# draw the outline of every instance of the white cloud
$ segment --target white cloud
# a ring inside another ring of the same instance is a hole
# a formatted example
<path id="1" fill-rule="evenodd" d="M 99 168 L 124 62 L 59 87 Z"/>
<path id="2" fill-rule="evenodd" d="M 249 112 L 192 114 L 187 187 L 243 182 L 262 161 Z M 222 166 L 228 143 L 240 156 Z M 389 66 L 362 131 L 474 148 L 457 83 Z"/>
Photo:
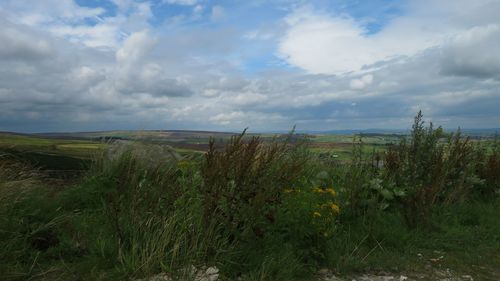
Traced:
<path id="1" fill-rule="evenodd" d="M 296 10 L 286 17 L 285 22 L 288 28 L 279 45 L 279 54 L 290 64 L 299 67 L 310 73 L 317 74 L 336 74 L 361 70 L 378 62 L 402 56 L 413 56 L 432 47 L 441 47 L 450 42 L 450 38 L 458 38 L 454 41 L 460 41 L 471 32 L 477 33 L 481 30 L 488 30 L 483 32 L 493 32 L 493 28 L 499 22 L 500 14 L 500 5 L 490 6 L 496 2 L 491 0 L 473 1 L 447 1 L 411 1 L 404 13 L 393 19 L 377 33 L 370 35 L 362 23 L 346 15 L 329 14 L 305 7 Z M 484 13 L 485 18 L 477 18 Z M 478 42 L 475 37 L 473 43 Z M 478 64 L 483 63 L 480 58 Z"/>
<path id="2" fill-rule="evenodd" d="M 128 34 L 148 28 L 149 26 L 148 20 L 153 16 L 150 2 L 138 2 L 131 0 L 111 0 L 118 8 L 115 16 L 105 16 L 105 9 L 99 7 L 95 8 L 83 7 L 77 4 L 72 0 L 42 0 L 23 2 L 12 0 L 7 0 L 0 4 L 0 12 L 4 11 L 6 16 L 11 22 L 19 23 L 43 30 L 59 37 L 69 40 L 74 43 L 79 43 L 91 47 L 101 47 L 114 49 L 119 47 L 122 40 L 128 36 Z M 95 24 L 88 24 L 89 20 L 95 22 Z"/>
<path id="3" fill-rule="evenodd" d="M 212 7 L 211 14 L 211 18 L 213 21 L 217 21 L 222 19 L 225 16 L 225 12 L 223 7 L 218 5 L 216 5 Z"/>
<path id="4" fill-rule="evenodd" d="M 356 90 L 361 90 L 365 88 L 367 86 L 373 83 L 373 75 L 369 74 L 367 74 L 358 79 L 352 79 L 350 82 L 350 88 Z"/>
<path id="5" fill-rule="evenodd" d="M 51 44 L 45 39 L 30 31 L 16 28 L 8 22 L 0 20 L 0 25 L 3 25 L 0 29 L 0 41 L 2 42 L 2 46 L 0 49 L 0 59 L 19 60 L 43 59 L 51 55 L 53 51 Z"/>
<path id="6" fill-rule="evenodd" d="M 116 58 L 117 62 L 122 63 L 132 63 L 140 61 L 144 58 L 151 49 L 155 46 L 156 40 L 150 37 L 147 30 L 143 30 L 132 34 L 127 38 L 120 49 L 116 53 Z"/>
<path id="7" fill-rule="evenodd" d="M 36 26 L 49 23 L 60 20 L 68 21 L 74 23 L 86 18 L 91 18 L 100 15 L 104 12 L 104 8 L 90 8 L 77 5 L 73 0 L 49 0 L 27 1 L 5 0 L 1 2 L 0 10 L 4 10 L 10 14 L 13 18 L 22 23 L 31 26 Z"/>
<path id="8" fill-rule="evenodd" d="M 245 113 L 240 111 L 232 111 L 234 112 L 224 113 L 220 113 L 214 116 L 209 119 L 211 122 L 222 125 L 229 125 L 233 122 L 240 120 L 245 117 Z"/>
<path id="9" fill-rule="evenodd" d="M 193 13 L 198 14 L 202 13 L 204 10 L 204 6 L 200 5 L 196 5 L 193 9 Z"/>
<path id="10" fill-rule="evenodd" d="M 274 124 L 285 121 L 287 119 L 279 114 L 275 113 L 266 113 L 250 111 L 230 111 L 232 112 L 218 114 L 209 118 L 209 121 L 215 124 L 224 126 L 228 126 L 231 128 L 242 128 L 247 127 L 253 125 L 257 126 L 261 126 L 266 123 L 268 124 Z"/>
<path id="11" fill-rule="evenodd" d="M 247 93 L 236 94 L 238 95 L 228 97 L 228 100 L 233 103 L 241 106 L 248 105 L 258 104 L 267 101 L 267 96 L 259 93 L 245 92 Z"/>
<path id="12" fill-rule="evenodd" d="M 465 31 L 450 39 L 448 43 L 444 45 L 442 52 L 442 69 L 443 73 L 447 74 L 463 76 L 490 77 L 495 77 L 500 78 L 500 52 L 497 50 L 500 45 L 500 24 L 489 24 L 482 26 L 477 26 Z"/>
<path id="13" fill-rule="evenodd" d="M 190 6 L 194 5 L 198 3 L 198 0 L 163 0 L 163 3 L 169 4 L 182 5 L 186 6 Z"/>
<path id="14" fill-rule="evenodd" d="M 435 30 L 431 29 L 424 31 L 419 30 L 419 26 L 414 26 L 412 22 L 401 22 L 405 27 L 406 36 L 403 36 L 402 29 L 389 27 L 377 34 L 367 35 L 367 30 L 359 23 L 345 15 L 336 16 L 317 12 L 308 8 L 304 8 L 296 11 L 287 17 L 286 21 L 288 28 L 286 35 L 281 39 L 279 50 L 282 57 L 291 64 L 301 67 L 310 73 L 321 74 L 334 74 L 359 70 L 363 67 L 383 60 L 387 60 L 397 56 L 411 55 L 439 43 L 440 37 L 447 34 L 437 35 Z"/>

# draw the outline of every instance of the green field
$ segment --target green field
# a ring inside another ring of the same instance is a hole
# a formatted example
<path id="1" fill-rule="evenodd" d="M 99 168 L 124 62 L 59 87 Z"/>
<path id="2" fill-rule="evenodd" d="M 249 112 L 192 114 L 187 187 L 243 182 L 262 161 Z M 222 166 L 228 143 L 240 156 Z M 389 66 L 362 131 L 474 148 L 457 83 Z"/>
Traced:
<path id="1" fill-rule="evenodd" d="M 33 135 L 19 135 L 7 133 L 0 133 L 0 149 L 8 149 L 26 152 L 33 152 L 81 158 L 88 158 L 108 145 L 107 139 L 114 139 L 129 140 L 150 143 L 157 143 L 170 145 L 179 153 L 184 155 L 206 151 L 210 138 L 214 138 L 219 143 L 224 143 L 234 134 L 224 133 L 217 133 L 203 132 L 198 134 L 194 132 L 181 133 L 177 132 L 173 133 L 169 133 L 153 131 L 143 131 L 137 132 L 129 131 L 125 132 L 111 131 L 112 132 L 88 133 L 79 133 L 71 134 L 67 133 L 50 135 L 50 138 Z M 340 156 L 340 159 L 348 159 L 351 155 L 353 141 L 355 136 L 347 135 L 311 135 L 306 137 L 310 144 L 310 150 L 319 153 L 327 153 Z M 387 137 L 367 137 L 363 139 L 363 151 L 369 153 L 376 151 L 383 151 L 386 145 L 395 141 L 395 138 Z M 257 135 L 265 141 L 270 141 L 278 135 L 269 134 Z"/>

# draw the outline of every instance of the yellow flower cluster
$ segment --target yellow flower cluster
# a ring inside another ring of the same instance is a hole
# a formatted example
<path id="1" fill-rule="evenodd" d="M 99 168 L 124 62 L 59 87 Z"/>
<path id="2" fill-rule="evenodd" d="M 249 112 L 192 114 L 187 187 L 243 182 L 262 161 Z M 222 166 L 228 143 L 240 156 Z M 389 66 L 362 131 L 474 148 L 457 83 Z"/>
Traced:
<path id="1" fill-rule="evenodd" d="M 332 188 L 328 188 L 324 189 L 318 187 L 314 187 L 313 190 L 314 193 L 327 193 L 331 195 L 331 196 L 335 196 L 337 195 L 336 191 Z"/>
<path id="2" fill-rule="evenodd" d="M 331 212 L 336 215 L 340 213 L 340 207 L 336 204 L 330 201 L 331 202 L 326 203 L 320 206 L 323 208 L 327 208 L 330 209 Z M 322 216 L 320 212 L 316 211 L 314 213 L 313 211 L 313 216 L 316 217 L 320 217 Z"/>
<path id="3" fill-rule="evenodd" d="M 338 213 L 336 214 L 340 213 L 340 207 L 334 203 L 332 202 L 330 202 L 325 204 L 322 206 L 330 208 L 333 212 Z"/>
<path id="4" fill-rule="evenodd" d="M 336 191 L 332 188 L 328 188 L 324 191 L 330 194 L 331 196 L 335 196 L 337 195 Z"/>

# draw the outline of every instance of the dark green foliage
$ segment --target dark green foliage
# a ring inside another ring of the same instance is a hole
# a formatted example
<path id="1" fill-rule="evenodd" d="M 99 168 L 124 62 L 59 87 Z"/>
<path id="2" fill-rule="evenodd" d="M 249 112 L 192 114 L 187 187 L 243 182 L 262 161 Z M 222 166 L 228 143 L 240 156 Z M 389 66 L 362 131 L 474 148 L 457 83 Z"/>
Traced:
<path id="1" fill-rule="evenodd" d="M 412 133 L 408 139 L 402 139 L 400 143 L 390 148 L 385 156 L 385 166 L 383 178 L 385 185 L 393 188 L 395 192 L 405 194 L 399 198 L 400 208 L 408 225 L 412 227 L 419 226 L 431 226 L 431 210 L 437 203 L 449 204 L 463 200 L 467 194 L 471 192 L 477 179 L 474 173 L 474 152 L 472 144 L 468 138 L 461 138 L 460 131 L 447 137 L 447 141 L 443 141 L 445 136 L 441 128 L 434 129 L 433 124 L 425 127 L 421 112 L 415 117 Z"/>
<path id="2" fill-rule="evenodd" d="M 480 187 L 480 195 L 484 198 L 494 198 L 496 194 L 500 194 L 500 141 L 496 135 L 493 143 L 488 147 L 476 147 L 476 158 L 475 160 L 477 173 L 480 179 L 484 181 Z"/>
<path id="3" fill-rule="evenodd" d="M 352 158 L 347 164 L 336 167 L 336 173 L 339 173 L 335 182 L 341 187 L 340 192 L 341 199 L 345 208 L 346 212 L 345 216 L 368 216 L 373 213 L 373 208 L 378 208 L 377 204 L 379 203 L 376 189 L 370 188 L 372 181 L 377 175 L 379 171 L 374 165 L 372 157 L 366 156 L 363 152 L 363 143 L 361 138 L 357 139 L 355 138 L 353 143 Z"/>
<path id="4" fill-rule="evenodd" d="M 204 211 L 205 218 L 214 217 L 225 225 L 231 236 L 239 240 L 249 240 L 264 236 L 266 225 L 274 223 L 276 214 L 276 208 L 281 202 L 281 196 L 283 189 L 294 186 L 301 177 L 306 159 L 300 158 L 296 147 L 291 145 L 286 141 L 280 143 L 276 141 L 269 143 L 264 143 L 257 137 L 253 137 L 247 142 L 243 142 L 244 131 L 241 135 L 232 137 L 223 151 L 218 151 L 215 147 L 215 141 L 211 140 L 205 160 L 201 168 L 203 183 L 199 189 L 203 197 Z"/>

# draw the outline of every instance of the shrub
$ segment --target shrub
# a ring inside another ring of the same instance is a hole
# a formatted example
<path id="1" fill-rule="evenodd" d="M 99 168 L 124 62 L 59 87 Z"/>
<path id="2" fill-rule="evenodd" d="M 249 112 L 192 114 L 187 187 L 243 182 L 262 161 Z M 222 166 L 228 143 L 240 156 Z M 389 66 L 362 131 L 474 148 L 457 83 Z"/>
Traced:
<path id="1" fill-rule="evenodd" d="M 282 194 L 284 187 L 290 187 L 296 185 L 301 177 L 304 165 L 307 160 L 301 152 L 297 144 L 292 145 L 287 141 L 279 142 L 275 140 L 269 143 L 265 143 L 258 137 L 252 137 L 248 141 L 244 141 L 245 130 L 241 135 L 233 136 L 223 151 L 217 150 L 213 138 L 209 144 L 209 148 L 201 168 L 203 183 L 200 187 L 200 192 L 203 196 L 204 214 L 205 219 L 214 217 L 225 226 L 233 240 L 250 241 L 257 237 L 263 237 L 265 233 L 265 225 L 274 223 L 276 214 L 276 208 L 282 201 Z"/>
<path id="2" fill-rule="evenodd" d="M 496 194 L 500 194 L 500 142 L 497 135 L 491 144 L 488 143 L 488 147 L 484 148 L 480 147 L 476 149 L 477 155 L 475 160 L 477 173 L 480 178 L 484 181 L 481 186 L 479 190 L 480 195 L 484 198 L 490 199 L 495 197 Z"/>
<path id="3" fill-rule="evenodd" d="M 473 148 L 468 138 L 462 138 L 460 131 L 447 137 L 447 141 L 441 141 L 446 137 L 441 127 L 434 129 L 432 122 L 425 128 L 422 114 L 420 111 L 415 118 L 412 131 L 409 138 L 405 138 L 397 145 L 390 147 L 385 157 L 384 184 L 390 187 L 404 196 L 399 197 L 400 209 L 408 225 L 412 227 L 419 226 L 430 226 L 431 208 L 438 203 L 450 204 L 464 199 L 465 195 L 470 192 L 476 181 L 474 173 Z"/>
<path id="4" fill-rule="evenodd" d="M 218 251 L 225 248 L 215 240 L 215 230 L 218 226 L 210 219 L 202 224 L 202 198 L 197 191 L 201 178 L 187 166 L 172 159 L 165 161 L 151 161 L 150 157 L 144 159 L 137 152 L 136 144 L 133 150 L 125 150 L 111 158 L 107 157 L 95 166 L 93 172 L 93 185 L 101 186 L 101 197 L 104 203 L 106 215 L 112 229 L 116 244 L 116 257 L 120 264 L 123 272 L 129 275 L 142 275 L 154 273 L 163 270 L 171 272 L 190 264 L 203 263 L 204 260 L 216 258 Z"/>
<path id="5" fill-rule="evenodd" d="M 353 138 L 352 157 L 349 162 L 335 168 L 339 174 L 337 176 L 337 181 L 341 188 L 340 193 L 341 199 L 346 208 L 345 216 L 366 216 L 374 213 L 373 209 L 380 208 L 379 204 L 378 191 L 372 187 L 378 175 L 378 168 L 373 165 L 373 155 L 370 155 L 363 152 L 364 146 L 362 139 L 360 138 Z"/>
<path id="6" fill-rule="evenodd" d="M 313 264 L 324 261 L 326 244 L 332 237 L 335 231 L 336 219 L 342 210 L 339 201 L 338 203 L 337 191 L 332 188 L 312 187 L 307 187 L 300 189 L 287 189 L 283 197 L 283 201 L 277 212 L 276 224 L 271 227 L 272 234 L 279 237 L 286 243 L 294 246 L 297 251 L 297 255 L 307 264 Z"/>

